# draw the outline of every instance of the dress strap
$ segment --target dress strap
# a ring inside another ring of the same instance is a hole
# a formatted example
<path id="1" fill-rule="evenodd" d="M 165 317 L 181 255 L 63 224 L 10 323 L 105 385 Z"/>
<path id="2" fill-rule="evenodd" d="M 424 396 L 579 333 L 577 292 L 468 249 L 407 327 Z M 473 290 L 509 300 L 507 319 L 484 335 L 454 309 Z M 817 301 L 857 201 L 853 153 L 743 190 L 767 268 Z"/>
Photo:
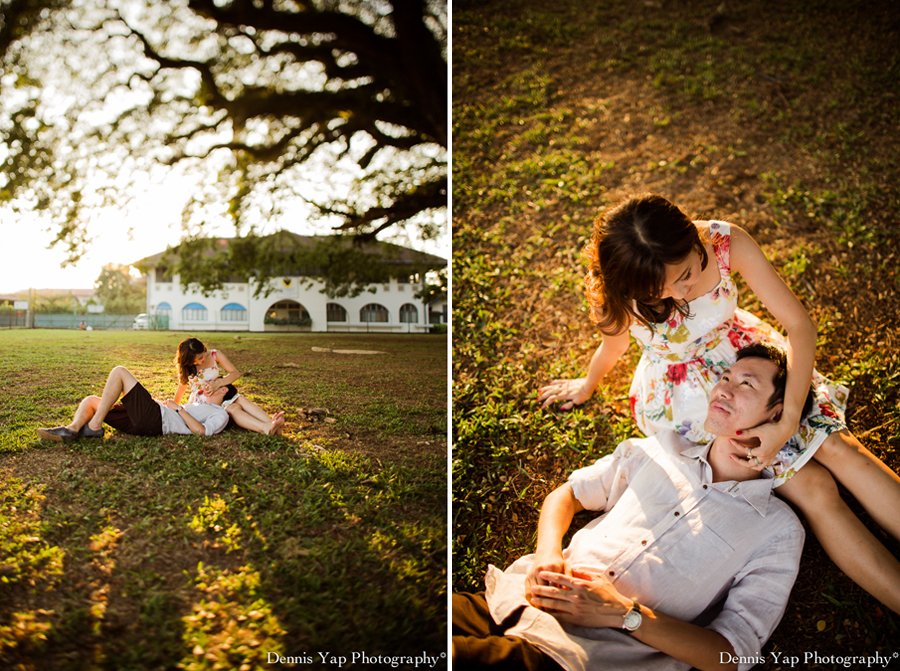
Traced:
<path id="1" fill-rule="evenodd" d="M 709 221 L 709 229 L 710 241 L 713 246 L 718 266 L 723 275 L 730 275 L 730 226 L 727 222 L 721 221 Z"/>

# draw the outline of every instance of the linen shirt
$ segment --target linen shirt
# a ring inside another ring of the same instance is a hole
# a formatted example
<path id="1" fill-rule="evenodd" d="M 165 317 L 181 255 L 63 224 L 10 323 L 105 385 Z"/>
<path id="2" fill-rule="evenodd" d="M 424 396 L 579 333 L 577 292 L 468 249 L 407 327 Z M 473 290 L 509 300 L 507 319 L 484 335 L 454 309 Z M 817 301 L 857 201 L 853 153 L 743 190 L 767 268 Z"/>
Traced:
<path id="1" fill-rule="evenodd" d="M 588 510 L 607 510 L 576 533 L 562 555 L 568 566 L 585 572 L 604 573 L 623 595 L 669 616 L 710 628 L 725 637 L 732 645 L 736 656 L 748 659 L 738 669 L 748 670 L 782 617 L 797 573 L 804 539 L 803 527 L 788 506 L 772 495 L 772 479 L 712 483 L 712 469 L 706 458 L 711 444 L 695 444 L 675 432 L 664 431 L 651 438 L 626 440 L 611 455 L 573 473 L 569 479 L 577 499 Z M 551 615 L 526 603 L 523 580 L 533 564 L 534 554 L 515 561 L 504 573 L 492 565 L 486 575 L 486 597 L 493 620 L 499 623 L 522 606 L 526 606 L 517 624 L 504 633 L 528 640 L 570 671 L 598 668 L 626 671 L 682 671 L 691 667 L 615 629 L 582 627 L 561 623 Z"/>
<path id="2" fill-rule="evenodd" d="M 212 436 L 222 431 L 228 424 L 229 416 L 226 410 L 220 406 L 207 403 L 195 403 L 185 405 L 184 409 L 195 419 L 205 427 L 205 436 Z M 174 410 L 160 404 L 162 416 L 162 431 L 164 435 L 173 434 L 191 435 L 193 433 L 181 416 Z"/>

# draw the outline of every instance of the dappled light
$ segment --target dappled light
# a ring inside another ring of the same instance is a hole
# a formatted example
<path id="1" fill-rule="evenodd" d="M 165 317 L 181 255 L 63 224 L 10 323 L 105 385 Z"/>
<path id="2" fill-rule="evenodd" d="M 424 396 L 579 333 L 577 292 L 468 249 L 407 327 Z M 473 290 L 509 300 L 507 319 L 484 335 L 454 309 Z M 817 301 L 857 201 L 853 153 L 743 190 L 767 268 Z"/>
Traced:
<path id="1" fill-rule="evenodd" d="M 534 550 L 536 522 L 542 500 L 574 470 L 594 461 L 636 431 L 627 393 L 641 349 L 634 342 L 588 401 L 570 411 L 539 407 L 538 389 L 552 380 L 582 377 L 602 337 L 590 320 L 583 285 L 586 268 L 581 255 L 597 214 L 630 194 L 654 191 L 677 203 L 693 220 L 727 220 L 748 230 L 818 326 L 816 369 L 851 388 L 847 424 L 866 446 L 894 470 L 900 470 L 900 357 L 895 315 L 900 314 L 900 260 L 896 82 L 898 63 L 883 47 L 896 42 L 896 9 L 891 3 L 791 5 L 706 2 L 462 2 L 454 2 L 453 46 L 454 550 L 454 592 L 482 590 L 486 565 L 504 566 Z M 896 653 L 898 618 L 835 568 L 809 531 L 801 571 L 784 619 L 763 652 Z M 740 307 L 777 324 L 739 278 Z M 896 557 L 900 546 L 850 500 L 861 519 Z M 769 655 L 763 669 L 779 668 Z"/>
<path id="2" fill-rule="evenodd" d="M 446 445 L 431 429 L 446 422 L 446 339 L 380 336 L 372 343 L 361 337 L 265 336 L 229 348 L 229 355 L 244 368 L 240 391 L 268 409 L 283 407 L 289 412 L 284 438 L 232 429 L 210 438 L 188 436 L 136 437 L 107 430 L 106 438 L 51 445 L 37 440 L 35 427 L 70 416 L 81 394 L 96 393 L 111 359 L 129 365 L 155 397 L 171 394 L 176 384 L 170 356 L 180 337 L 165 333 L 122 334 L 36 331 L 4 333 L 3 361 L 22 393 L 0 398 L 0 413 L 18 418 L 19 428 L 0 437 L 0 599 L 11 606 L 0 615 L 0 661 L 4 665 L 43 663 L 64 667 L 68 659 L 115 668 L 258 669 L 270 658 L 329 651 L 333 654 L 439 654 L 445 649 Z M 326 361 L 309 347 L 315 342 L 321 349 L 375 347 L 397 361 L 374 377 L 365 357 Z M 367 406 L 392 399 L 397 413 L 427 414 L 390 430 L 373 427 Z M 329 406 L 336 422 L 317 422 L 295 411 L 301 400 Z M 396 520 L 404 518 L 410 529 L 396 540 Z M 434 382 L 420 380 L 422 364 L 436 373 Z M 286 351 L 298 367 L 278 369 Z M 41 391 L 56 371 L 62 371 L 51 390 Z M 79 357 L 67 362 L 64 354 L 78 346 Z M 368 612 L 374 606 L 383 615 L 373 621 Z"/>

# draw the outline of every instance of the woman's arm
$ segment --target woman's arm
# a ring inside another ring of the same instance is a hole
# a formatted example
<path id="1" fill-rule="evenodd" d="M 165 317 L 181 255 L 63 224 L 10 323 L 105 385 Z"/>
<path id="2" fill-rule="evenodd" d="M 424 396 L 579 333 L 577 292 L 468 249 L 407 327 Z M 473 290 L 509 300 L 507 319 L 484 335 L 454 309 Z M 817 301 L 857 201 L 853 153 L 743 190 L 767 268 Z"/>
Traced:
<path id="1" fill-rule="evenodd" d="M 217 350 L 217 362 L 226 370 L 226 376 L 213 381 L 210 386 L 211 391 L 231 383 L 232 384 L 241 377 L 241 374 L 229 360 L 222 350 Z"/>
<path id="2" fill-rule="evenodd" d="M 538 402 L 543 401 L 542 408 L 546 407 L 555 401 L 563 400 L 567 402 L 562 405 L 560 409 L 567 410 L 571 409 L 574 405 L 584 403 L 592 396 L 596 388 L 608 372 L 614 367 L 618 360 L 627 350 L 630 343 L 630 335 L 627 329 L 618 334 L 610 336 L 604 335 L 601 344 L 592 357 L 586 377 L 572 380 L 563 379 L 553 380 L 550 384 L 539 389 Z"/>
<path id="3" fill-rule="evenodd" d="M 174 396 L 174 401 L 179 404 L 184 393 L 187 389 L 189 385 L 183 384 L 179 384 Z"/>
<path id="4" fill-rule="evenodd" d="M 787 363 L 788 371 L 783 412 L 780 420 L 751 430 L 745 433 L 761 440 L 761 446 L 753 451 L 763 465 L 769 464 L 780 449 L 798 430 L 803 406 L 809 389 L 814 366 L 817 331 L 816 326 L 800 302 L 772 266 L 752 237 L 741 228 L 731 225 L 731 254 L 732 268 L 740 274 L 762 303 L 780 323 L 787 336 Z"/>

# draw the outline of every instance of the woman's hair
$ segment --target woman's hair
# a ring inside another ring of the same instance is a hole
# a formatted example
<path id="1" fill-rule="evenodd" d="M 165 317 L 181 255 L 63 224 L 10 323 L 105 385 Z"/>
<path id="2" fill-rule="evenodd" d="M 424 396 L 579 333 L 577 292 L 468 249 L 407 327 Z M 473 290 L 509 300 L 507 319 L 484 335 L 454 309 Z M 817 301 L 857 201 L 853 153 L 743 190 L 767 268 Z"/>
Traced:
<path id="1" fill-rule="evenodd" d="M 175 358 L 175 364 L 180 384 L 189 384 L 189 378 L 197 373 L 195 362 L 196 357 L 202 354 L 206 351 L 205 345 L 197 338 L 190 337 L 182 341 L 178 346 Z"/>
<path id="2" fill-rule="evenodd" d="M 582 252 L 589 268 L 585 277 L 585 289 L 591 309 L 591 318 L 605 335 L 621 333 L 636 319 L 649 328 L 650 324 L 667 321 L 675 310 L 688 317 L 689 309 L 671 297 L 663 299 L 658 298 L 666 283 L 666 266 L 681 263 L 693 249 L 699 252 L 702 268 L 706 267 L 708 260 L 704 239 L 693 222 L 680 209 L 663 197 L 651 194 L 641 194 L 630 197 L 602 213 L 595 219 L 592 237 Z"/>

